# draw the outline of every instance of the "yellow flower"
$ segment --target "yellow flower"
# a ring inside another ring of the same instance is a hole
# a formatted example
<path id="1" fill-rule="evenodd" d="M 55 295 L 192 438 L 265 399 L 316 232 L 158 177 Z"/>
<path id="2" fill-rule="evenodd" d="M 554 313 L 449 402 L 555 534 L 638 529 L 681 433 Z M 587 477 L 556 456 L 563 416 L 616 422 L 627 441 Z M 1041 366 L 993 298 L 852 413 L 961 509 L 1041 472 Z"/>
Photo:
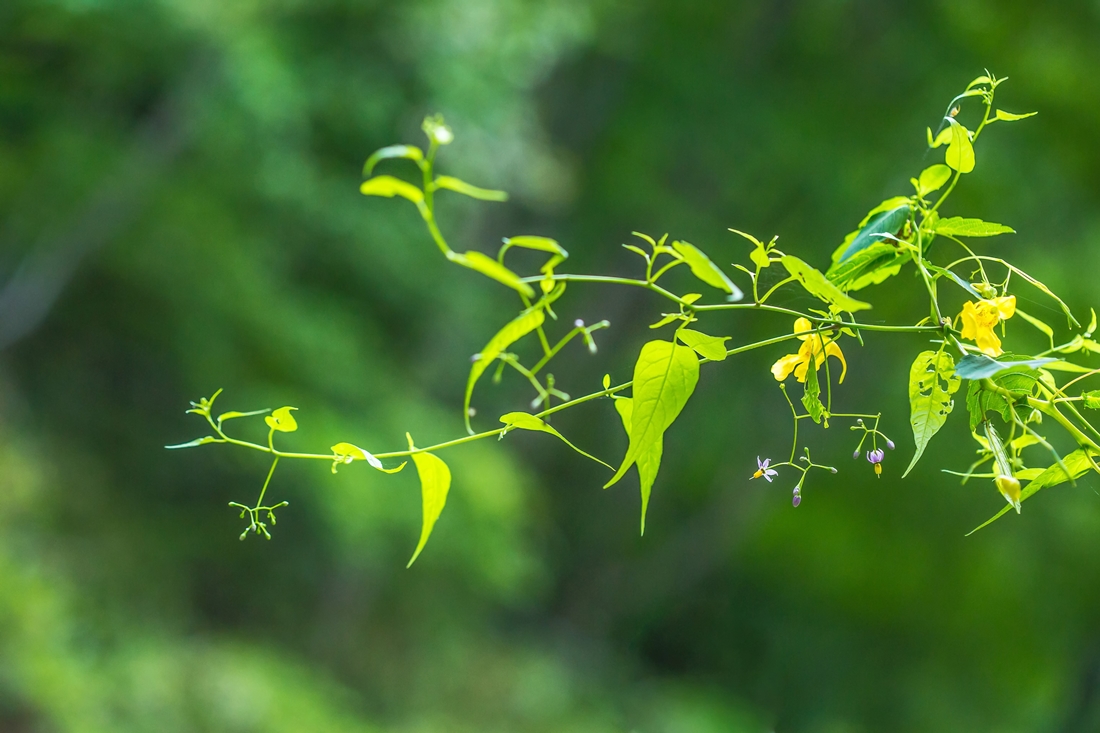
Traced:
<path id="1" fill-rule="evenodd" d="M 1000 322 L 1012 318 L 1016 309 L 1016 296 L 1007 296 L 990 299 L 983 299 L 976 302 L 965 302 L 960 316 L 963 327 L 961 333 L 962 338 L 975 341 L 981 351 L 991 357 L 1002 355 L 1001 343 L 993 328 Z"/>
<path id="2" fill-rule="evenodd" d="M 808 319 L 801 317 L 795 321 L 794 332 L 803 343 L 796 354 L 789 354 L 779 359 L 771 368 L 771 372 L 777 381 L 784 381 L 793 370 L 798 382 L 805 382 L 809 365 L 813 360 L 815 371 L 820 368 L 828 356 L 833 356 L 841 361 L 842 371 L 838 382 L 843 382 L 847 367 L 845 359 L 838 345 L 828 337 L 818 333 L 805 333 L 813 330 L 813 326 Z"/>

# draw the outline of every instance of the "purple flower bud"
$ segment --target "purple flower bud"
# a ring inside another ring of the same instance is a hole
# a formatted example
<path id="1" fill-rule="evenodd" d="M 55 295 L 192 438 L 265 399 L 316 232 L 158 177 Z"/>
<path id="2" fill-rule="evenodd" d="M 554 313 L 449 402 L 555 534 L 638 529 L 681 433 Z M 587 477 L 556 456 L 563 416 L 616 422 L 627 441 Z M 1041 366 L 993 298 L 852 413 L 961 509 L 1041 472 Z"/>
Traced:
<path id="1" fill-rule="evenodd" d="M 860 456 L 860 452 L 857 448 L 857 450 L 853 452 L 853 459 L 858 459 Z"/>
<path id="2" fill-rule="evenodd" d="M 892 450 L 896 447 L 894 442 L 893 441 L 888 439 L 887 442 L 887 447 Z"/>
<path id="3" fill-rule="evenodd" d="M 801 497 L 799 493 L 796 492 L 793 496 L 792 501 L 792 506 L 796 508 L 800 505 L 801 501 Z"/>
<path id="4" fill-rule="evenodd" d="M 583 320 L 581 319 L 576 319 L 574 323 L 575 327 L 579 328 L 583 328 L 585 324 Z"/>

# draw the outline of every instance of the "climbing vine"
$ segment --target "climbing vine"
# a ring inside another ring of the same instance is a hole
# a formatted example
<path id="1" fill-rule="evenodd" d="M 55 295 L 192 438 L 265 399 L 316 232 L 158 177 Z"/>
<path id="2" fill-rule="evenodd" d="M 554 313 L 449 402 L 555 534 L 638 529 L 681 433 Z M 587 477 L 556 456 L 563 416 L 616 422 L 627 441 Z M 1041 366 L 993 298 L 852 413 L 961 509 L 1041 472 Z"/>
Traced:
<path id="1" fill-rule="evenodd" d="M 410 565 L 421 553 L 446 504 L 452 475 L 440 451 L 520 430 L 545 432 L 612 472 L 604 487 L 619 483 L 634 466 L 640 483 L 642 533 L 650 495 L 661 464 L 664 437 L 695 390 L 700 370 L 748 351 L 786 345 L 793 351 L 776 359 L 770 371 L 791 410 L 791 451 L 778 459 L 758 457 L 753 479 L 793 475 L 792 505 L 798 507 L 812 472 L 838 470 L 815 460 L 800 428 L 808 423 L 825 430 L 838 421 L 848 425 L 857 439 L 853 458 L 865 458 L 879 476 L 894 441 L 879 430 L 880 415 L 833 410 L 848 369 L 843 349 L 863 345 L 865 339 L 899 333 L 921 334 L 929 345 L 914 357 L 908 380 L 914 452 L 905 474 L 912 470 L 962 398 L 978 457 L 965 471 L 944 470 L 967 479 L 987 479 L 1007 503 L 984 527 L 1041 490 L 1099 470 L 1100 434 L 1082 411 L 1100 409 L 1100 390 L 1085 390 L 1086 381 L 1100 372 L 1066 359 L 1075 354 L 1100 353 L 1095 310 L 1084 329 L 1064 302 L 1034 276 L 970 242 L 1013 233 L 1010 226 L 945 214 L 944 206 L 963 177 L 975 169 L 977 141 L 991 124 L 1017 122 L 1036 113 L 1014 114 L 995 107 L 994 95 L 1004 80 L 986 72 L 952 100 L 936 130 L 927 130 L 927 144 L 944 157 L 910 180 L 914 192 L 892 197 L 873 207 L 834 252 L 825 271 L 779 248 L 776 236 L 767 241 L 731 228 L 747 245 L 746 262 L 731 265 L 740 284 L 701 249 L 683 240 L 634 232 L 625 249 L 638 259 L 636 278 L 559 272 L 569 253 L 554 239 L 530 235 L 506 237 L 495 258 L 476 250 L 458 252 L 450 246 L 437 222 L 435 200 L 443 192 L 489 201 L 506 201 L 505 192 L 477 187 L 436 171 L 437 154 L 455 139 L 451 130 L 438 115 L 424 120 L 427 148 L 399 144 L 378 150 L 364 163 L 363 195 L 402 198 L 417 208 L 433 242 L 447 259 L 516 292 L 519 310 L 473 357 L 462 402 L 466 434 L 435 445 L 417 447 L 410 433 L 404 449 L 376 453 L 349 442 L 339 442 L 327 452 L 293 452 L 275 444 L 298 429 L 293 408 L 215 413 L 219 391 L 190 405 L 209 427 L 209 434 L 171 449 L 222 443 L 268 454 L 271 465 L 254 504 L 230 503 L 246 523 L 241 540 L 251 533 L 270 538 L 277 511 L 288 502 L 264 503 L 280 460 L 331 461 L 332 471 L 358 461 L 386 474 L 400 472 L 411 458 L 421 483 L 423 526 Z M 630 380 L 615 385 L 606 374 L 599 389 L 571 398 L 545 369 L 566 346 L 580 339 L 596 355 L 595 335 L 609 322 L 562 324 L 556 311 L 572 282 L 643 288 L 667 307 L 649 328 L 667 333 L 642 345 Z M 619 415 L 629 440 L 624 458 L 614 467 L 578 448 L 549 423 L 550 416 L 592 402 L 610 403 Z M 928 301 L 928 315 L 915 323 L 884 324 L 861 321 L 857 315 L 873 306 L 854 295 L 911 267 Z M 508 370 L 528 382 L 534 395 L 526 411 L 507 412 L 493 428 L 474 430 L 472 399 L 481 378 L 492 368 L 497 380 Z M 791 330 L 741 345 L 704 325 L 714 313 L 732 310 L 765 311 L 789 316 Z M 1054 328 L 1017 307 L 1017 287 L 1032 288 L 1061 308 L 1072 337 L 1056 344 Z M 1050 347 L 1036 354 L 1007 352 L 1002 342 L 1008 321 L 1025 323 L 1043 335 Z M 257 443 L 230 436 L 228 421 L 262 417 L 268 427 L 267 442 Z M 521 275 L 508 266 L 506 255 L 517 247 L 546 255 L 536 274 Z M 664 275 L 681 265 L 689 269 L 703 292 L 676 293 L 665 284 Z M 817 307 L 799 310 L 770 302 L 783 289 L 803 290 L 817 300 Z M 510 350 L 524 339 L 537 339 L 540 356 L 532 364 Z M 416 168 L 417 183 L 374 170 L 401 162 Z M 1044 435 L 1052 427 L 1074 448 L 1063 455 Z M 761 277 L 773 267 L 781 276 Z"/>

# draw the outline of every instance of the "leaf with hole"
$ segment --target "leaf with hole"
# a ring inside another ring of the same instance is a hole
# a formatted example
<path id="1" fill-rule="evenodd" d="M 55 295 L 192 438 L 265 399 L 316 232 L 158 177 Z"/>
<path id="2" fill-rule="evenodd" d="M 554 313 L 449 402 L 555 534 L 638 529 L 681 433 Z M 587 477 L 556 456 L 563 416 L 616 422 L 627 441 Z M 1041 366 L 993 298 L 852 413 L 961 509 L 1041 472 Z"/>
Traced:
<path id="1" fill-rule="evenodd" d="M 914 437 L 915 453 L 903 476 L 907 475 L 918 462 L 930 440 L 942 427 L 953 408 L 952 396 L 959 388 L 962 380 L 954 374 L 955 366 L 952 356 L 944 351 L 925 351 L 919 354 L 911 366 L 909 379 L 910 421 Z"/>

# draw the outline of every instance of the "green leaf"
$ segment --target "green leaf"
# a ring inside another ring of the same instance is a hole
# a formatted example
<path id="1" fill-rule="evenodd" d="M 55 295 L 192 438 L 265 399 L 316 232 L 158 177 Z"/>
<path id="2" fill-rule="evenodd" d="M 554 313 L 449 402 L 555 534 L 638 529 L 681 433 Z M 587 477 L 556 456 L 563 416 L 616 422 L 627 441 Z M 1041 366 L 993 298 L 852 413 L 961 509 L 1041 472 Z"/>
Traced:
<path id="1" fill-rule="evenodd" d="M 931 148 L 937 148 L 945 144 L 950 143 L 952 136 L 951 128 L 949 127 L 942 128 L 934 139 L 930 128 L 926 128 L 927 132 L 928 146 Z"/>
<path id="2" fill-rule="evenodd" d="M 535 294 L 533 288 L 522 280 L 517 274 L 495 260 L 478 251 L 469 251 L 463 254 L 451 252 L 447 255 L 451 261 L 478 272 L 505 285 L 530 298 Z"/>
<path id="3" fill-rule="evenodd" d="M 889 241 L 889 237 L 884 235 L 896 236 L 902 231 L 910 215 L 909 199 L 905 197 L 895 197 L 884 202 L 870 212 L 860 224 L 857 230 L 849 234 L 833 255 L 833 262 L 841 262 L 874 244 L 884 241 Z"/>
<path id="4" fill-rule="evenodd" d="M 660 439 L 681 411 L 698 383 L 699 360 L 692 349 L 670 342 L 657 340 L 645 343 L 635 365 L 632 389 L 633 407 L 629 446 L 622 463 L 610 481 L 603 488 L 607 488 L 619 481 L 641 454 L 652 449 L 653 444 Z"/>
<path id="5" fill-rule="evenodd" d="M 392 145 L 380 149 L 371 154 L 368 158 L 363 168 L 363 177 L 370 176 L 377 163 L 384 159 L 404 158 L 418 162 L 423 159 L 423 154 L 421 150 L 415 146 L 403 145 Z"/>
<path id="6" fill-rule="evenodd" d="M 1037 112 L 1019 114 L 1011 113 L 998 109 L 995 114 L 995 119 L 1002 121 L 1016 121 L 1028 118 L 1037 114 Z"/>
<path id="7" fill-rule="evenodd" d="M 216 420 L 219 425 L 226 420 L 259 415 L 268 413 L 271 411 L 269 407 L 265 409 L 257 410 L 245 412 L 231 411 L 219 415 Z"/>
<path id="8" fill-rule="evenodd" d="M 967 354 L 959 362 L 955 369 L 956 375 L 964 379 L 973 380 L 978 380 L 991 377 L 1010 370 L 1033 369 L 1058 360 L 1051 358 L 1039 358 L 1015 361 L 1007 360 L 999 361 L 982 354 Z"/>
<path id="9" fill-rule="evenodd" d="M 728 300 L 735 301 L 743 298 L 743 294 L 740 290 L 717 265 L 712 262 L 707 255 L 690 243 L 677 241 L 672 244 L 674 249 L 684 260 L 689 266 L 693 274 L 703 282 L 729 294 Z"/>
<path id="10" fill-rule="evenodd" d="M 407 182 L 389 175 L 380 175 L 365 181 L 360 188 L 362 194 L 366 195 L 390 197 L 397 195 L 407 199 L 416 204 L 421 205 L 424 199 L 422 191 L 415 186 Z"/>
<path id="11" fill-rule="evenodd" d="M 298 427 L 295 419 L 290 412 L 298 409 L 294 407 L 285 406 L 274 410 L 271 415 L 265 417 L 265 422 L 272 430 L 280 432 L 292 432 L 296 431 Z"/>
<path id="12" fill-rule="evenodd" d="M 971 237 L 986 237 L 1009 233 L 1015 233 L 1014 229 L 1000 224 L 988 222 L 975 218 L 950 217 L 943 219 L 939 219 L 934 226 L 934 231 L 938 234 Z"/>
<path id="13" fill-rule="evenodd" d="M 925 169 L 919 176 L 917 188 L 918 193 L 922 198 L 938 190 L 949 181 L 952 175 L 951 169 L 947 166 L 943 164 L 936 164 Z"/>
<path id="14" fill-rule="evenodd" d="M 877 284 L 898 273 L 902 267 L 911 259 L 909 253 L 900 251 L 893 242 L 877 242 L 842 261 L 834 263 L 826 273 L 826 278 L 843 291 L 858 290 L 870 285 Z"/>
<path id="15" fill-rule="evenodd" d="M 1020 317 L 1041 332 L 1047 336 L 1050 343 L 1050 348 L 1054 350 L 1054 333 L 1052 328 L 1044 322 L 1026 313 L 1018 308 L 1016 308 L 1015 315 Z"/>
<path id="16" fill-rule="evenodd" d="M 927 269 L 942 276 L 946 276 L 975 298 L 980 299 L 983 297 L 971 284 L 949 269 L 930 264 L 926 264 Z"/>
<path id="17" fill-rule="evenodd" d="M 1003 395 L 983 389 L 981 381 L 971 381 L 968 388 L 967 400 L 971 429 L 975 430 L 985 419 L 986 413 L 992 411 L 998 413 L 1006 423 L 1011 423 L 1013 406 Z M 1041 375 L 1040 370 L 1028 368 L 1025 361 L 1019 360 L 1015 364 L 1013 355 L 1006 355 L 1006 361 L 1002 364 L 1013 364 L 1006 370 L 999 370 L 990 377 L 994 383 L 1010 392 L 1016 397 L 1024 397 L 1032 393 Z M 974 362 L 975 368 L 992 369 L 987 364 Z M 1050 361 L 1047 366 L 1053 365 Z"/>
<path id="18" fill-rule="evenodd" d="M 822 273 L 798 258 L 790 255 L 784 255 L 780 260 L 791 276 L 799 281 L 808 292 L 828 304 L 836 311 L 845 311 L 852 312 L 871 308 L 870 304 L 852 298 L 844 293 L 828 280 Z"/>
<path id="19" fill-rule="evenodd" d="M 505 424 L 505 430 L 502 436 L 509 430 L 516 429 L 545 432 L 557 437 L 568 446 L 581 455 L 614 470 L 614 467 L 580 449 L 569 441 L 558 431 L 539 417 L 523 412 L 512 412 L 501 416 L 500 421 Z"/>
<path id="20" fill-rule="evenodd" d="M 640 533 L 644 535 L 646 516 L 652 489 L 661 461 L 663 449 L 663 437 L 659 437 L 638 453 L 636 460 L 640 481 L 641 503 L 641 510 Z M 613 401 L 629 437 L 632 424 L 633 402 L 632 398 L 618 398 Z"/>
<path id="21" fill-rule="evenodd" d="M 686 328 L 677 331 L 676 336 L 682 343 L 691 348 L 701 356 L 711 361 L 723 361 L 727 355 L 725 344 L 731 337 L 720 337 L 712 336 Z"/>
<path id="22" fill-rule="evenodd" d="M 545 322 L 545 316 L 541 305 L 523 312 L 494 335 L 479 354 L 475 355 L 468 379 L 464 400 L 464 411 L 466 427 L 469 433 L 473 434 L 469 417 L 471 397 L 476 383 L 491 363 L 512 344 L 524 336 L 540 327 Z"/>
<path id="23" fill-rule="evenodd" d="M 346 442 L 341 442 L 332 446 L 333 456 L 332 472 L 336 474 L 337 465 L 350 463 L 357 460 L 364 460 L 373 468 L 382 472 L 392 474 L 400 472 L 408 462 L 403 462 L 395 468 L 386 469 L 378 458 L 362 448 Z"/>
<path id="24" fill-rule="evenodd" d="M 165 449 L 174 450 L 200 446 L 208 443 L 215 442 L 217 438 L 210 436 L 204 436 L 185 443 L 165 446 Z"/>
<path id="25" fill-rule="evenodd" d="M 563 259 L 568 258 L 568 253 L 555 239 L 540 236 L 522 235 L 520 236 L 510 237 L 503 240 L 506 247 L 519 247 L 532 250 L 547 252 L 558 255 Z"/>
<path id="26" fill-rule="evenodd" d="M 476 199 L 501 202 L 508 200 L 508 195 L 506 191 L 486 189 L 474 186 L 452 176 L 438 176 L 433 183 L 434 189 L 444 189 L 453 191 Z"/>
<path id="27" fill-rule="evenodd" d="M 446 463 L 434 454 L 424 452 L 411 454 L 422 486 L 422 528 L 420 538 L 415 551 L 406 567 L 411 567 L 423 549 L 445 505 L 451 482 L 451 473 Z M 411 435 L 406 433 L 410 450 L 416 450 Z"/>
<path id="28" fill-rule="evenodd" d="M 826 413 L 826 410 L 820 399 L 821 390 L 816 368 L 807 369 L 804 393 L 801 402 L 814 422 L 820 424 Z"/>
<path id="29" fill-rule="evenodd" d="M 1042 489 L 1076 479 L 1092 469 L 1092 462 L 1095 458 L 1090 459 L 1089 455 L 1082 449 L 1078 449 L 1063 458 L 1062 463 L 1069 471 L 1069 475 L 1056 463 L 1047 468 L 1023 488 L 1020 497 L 1021 503 Z M 1012 504 L 1003 508 L 988 520 L 971 531 L 968 536 L 989 525 L 1013 509 Z M 1021 478 L 1022 471 L 1016 475 Z"/>
<path id="30" fill-rule="evenodd" d="M 540 269 L 543 274 L 552 275 L 554 268 L 569 256 L 568 252 L 554 239 L 538 236 L 523 235 L 515 237 L 505 238 L 497 259 L 502 261 L 505 254 L 510 248 L 515 247 L 537 251 L 547 252 L 553 255 Z M 545 284 L 550 281 L 543 280 L 545 292 L 548 288 Z"/>
<path id="31" fill-rule="evenodd" d="M 967 129 L 952 118 L 948 118 L 951 132 L 951 139 L 946 152 L 945 161 L 948 166 L 961 173 L 969 173 L 975 168 L 975 159 L 974 150 Z"/>
<path id="32" fill-rule="evenodd" d="M 962 380 L 954 373 L 955 366 L 952 356 L 944 351 L 925 351 L 918 354 L 911 367 L 909 380 L 910 418 L 915 444 L 915 453 L 903 476 L 907 475 L 918 462 L 929 442 L 944 424 L 953 407 L 952 395 L 958 390 Z"/>

